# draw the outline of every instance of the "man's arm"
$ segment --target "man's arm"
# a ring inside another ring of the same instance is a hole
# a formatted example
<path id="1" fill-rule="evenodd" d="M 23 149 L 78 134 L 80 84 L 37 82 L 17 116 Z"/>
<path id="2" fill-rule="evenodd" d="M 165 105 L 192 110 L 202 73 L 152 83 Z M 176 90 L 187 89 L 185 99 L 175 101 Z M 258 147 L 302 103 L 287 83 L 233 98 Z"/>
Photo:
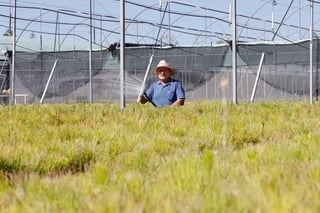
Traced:
<path id="1" fill-rule="evenodd" d="M 172 106 L 180 106 L 184 105 L 185 99 L 185 92 L 180 81 L 177 81 L 176 94 L 177 98 L 178 97 L 176 101 L 175 102 L 170 105 Z"/>
<path id="2" fill-rule="evenodd" d="M 170 105 L 173 106 L 180 106 L 184 105 L 184 103 L 185 99 L 183 98 L 178 98 L 175 102 Z"/>

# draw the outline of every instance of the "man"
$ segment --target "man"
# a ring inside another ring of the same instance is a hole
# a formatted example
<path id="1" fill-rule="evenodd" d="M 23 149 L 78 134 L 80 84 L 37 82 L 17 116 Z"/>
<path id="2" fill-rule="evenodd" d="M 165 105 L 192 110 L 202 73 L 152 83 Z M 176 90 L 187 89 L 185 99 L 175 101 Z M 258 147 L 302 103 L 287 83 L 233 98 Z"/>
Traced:
<path id="1" fill-rule="evenodd" d="M 185 96 L 185 92 L 180 81 L 176 80 L 170 77 L 177 71 L 169 65 L 165 60 L 161 60 L 157 66 L 153 69 L 153 73 L 159 77 L 159 81 L 153 83 L 149 89 L 143 94 L 139 96 L 139 102 L 143 104 L 149 101 L 155 106 L 159 106 L 160 107 L 169 105 L 173 106 L 184 105 Z"/>

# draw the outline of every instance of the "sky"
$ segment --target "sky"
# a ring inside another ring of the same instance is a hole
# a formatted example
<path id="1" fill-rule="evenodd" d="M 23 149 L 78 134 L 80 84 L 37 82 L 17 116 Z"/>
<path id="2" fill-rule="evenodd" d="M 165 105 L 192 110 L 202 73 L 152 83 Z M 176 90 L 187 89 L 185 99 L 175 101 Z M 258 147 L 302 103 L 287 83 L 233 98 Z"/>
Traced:
<path id="1" fill-rule="evenodd" d="M 222 40 L 231 40 L 232 26 L 230 22 L 230 8 L 231 0 L 130 0 L 125 3 L 126 19 L 126 43 L 152 44 L 197 45 L 210 45 L 215 44 Z M 37 0 L 17 0 L 17 35 L 20 46 L 24 46 L 23 42 L 27 43 L 42 49 L 87 48 L 89 36 L 89 24 L 88 17 L 90 0 L 53 0 L 49 1 Z M 238 39 L 242 41 L 269 41 L 274 40 L 291 41 L 309 38 L 310 14 L 310 2 L 306 0 L 294 0 L 291 5 L 291 0 L 236 0 L 237 8 Z M 115 42 L 119 41 L 119 24 L 120 2 L 115 0 L 92 0 L 93 20 L 93 39 L 95 48 L 106 47 Z M 0 0 L 0 31 L 4 32 L 8 29 L 10 13 L 13 14 L 13 9 L 7 6 L 13 5 L 14 0 Z M 315 4 L 314 27 L 316 32 L 320 31 L 320 12 L 319 4 Z"/>

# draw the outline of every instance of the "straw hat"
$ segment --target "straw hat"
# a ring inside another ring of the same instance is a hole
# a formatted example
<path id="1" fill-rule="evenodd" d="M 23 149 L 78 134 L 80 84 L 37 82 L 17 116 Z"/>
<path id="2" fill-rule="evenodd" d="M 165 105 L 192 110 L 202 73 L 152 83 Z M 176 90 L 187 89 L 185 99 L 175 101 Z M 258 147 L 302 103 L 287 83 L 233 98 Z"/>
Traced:
<path id="1" fill-rule="evenodd" d="M 157 66 L 153 69 L 153 73 L 155 74 L 159 74 L 157 73 L 159 68 L 168 68 L 169 72 L 170 70 L 170 75 L 171 75 L 175 74 L 176 70 L 177 69 L 175 69 L 171 67 L 170 67 L 169 63 L 168 63 L 164 60 L 160 60 L 160 61 Z"/>

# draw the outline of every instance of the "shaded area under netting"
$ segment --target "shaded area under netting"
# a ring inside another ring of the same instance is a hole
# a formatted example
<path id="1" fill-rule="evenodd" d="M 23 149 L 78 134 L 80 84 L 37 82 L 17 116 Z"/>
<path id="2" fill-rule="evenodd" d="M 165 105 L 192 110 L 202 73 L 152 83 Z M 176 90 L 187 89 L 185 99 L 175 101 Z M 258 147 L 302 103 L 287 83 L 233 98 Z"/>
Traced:
<path id="1" fill-rule="evenodd" d="M 165 59 L 177 70 L 174 78 L 182 81 L 189 98 L 212 99 L 219 97 L 219 83 L 222 77 L 229 77 L 229 92 L 232 87 L 232 49 L 227 44 L 216 46 L 199 46 L 181 47 L 171 46 L 167 47 L 153 46 L 131 46 L 126 48 L 125 83 L 127 100 L 132 100 L 137 97 L 141 84 L 143 80 L 152 55 L 153 57 L 151 68 L 155 67 L 160 60 Z M 251 95 L 252 89 L 257 73 L 262 53 L 265 53 L 258 89 L 257 96 L 261 98 L 281 98 L 284 93 L 293 96 L 304 96 L 309 94 L 309 44 L 308 40 L 300 42 L 280 44 L 276 43 L 239 43 L 237 47 L 238 67 L 238 87 L 240 98 L 247 98 Z M 52 79 L 48 86 L 45 98 L 63 98 L 63 100 L 82 101 L 87 99 L 89 79 L 89 51 L 61 51 L 59 52 L 17 52 L 15 69 L 18 80 L 16 87 L 20 88 L 20 92 L 26 93 L 38 98 L 43 94 L 50 75 L 53 70 Z M 119 49 L 115 48 L 92 52 L 92 64 L 93 92 L 95 100 L 106 101 L 118 100 L 120 88 L 119 61 Z M 319 40 L 315 40 L 313 50 L 313 62 L 314 66 L 313 89 L 317 94 L 319 82 L 318 74 L 319 60 Z M 147 78 L 146 87 L 158 78 L 151 71 Z M 55 61 L 58 62 L 53 72 Z"/>

